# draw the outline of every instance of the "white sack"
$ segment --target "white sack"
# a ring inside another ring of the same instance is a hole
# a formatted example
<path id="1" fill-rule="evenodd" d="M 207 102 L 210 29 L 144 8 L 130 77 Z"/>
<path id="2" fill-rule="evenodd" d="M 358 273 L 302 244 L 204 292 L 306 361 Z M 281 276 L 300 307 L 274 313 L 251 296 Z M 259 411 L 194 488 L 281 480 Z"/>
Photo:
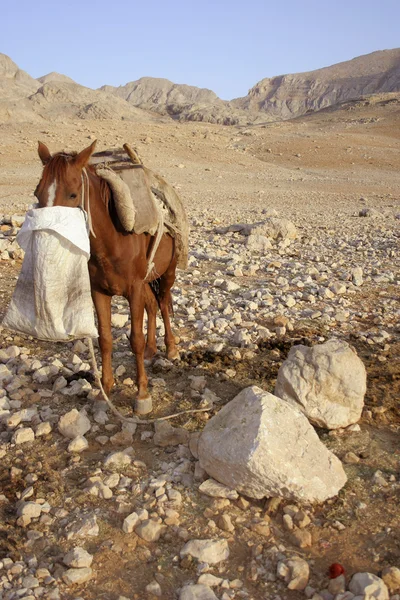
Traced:
<path id="1" fill-rule="evenodd" d="M 86 337 L 97 337 L 90 288 L 90 283 L 87 263 L 90 257 L 90 247 L 84 212 L 80 209 L 56 206 L 29 210 L 24 223 L 17 237 L 18 244 L 25 250 L 25 256 L 15 290 L 3 322 L 4 327 L 41 339 L 58 341 Z"/>

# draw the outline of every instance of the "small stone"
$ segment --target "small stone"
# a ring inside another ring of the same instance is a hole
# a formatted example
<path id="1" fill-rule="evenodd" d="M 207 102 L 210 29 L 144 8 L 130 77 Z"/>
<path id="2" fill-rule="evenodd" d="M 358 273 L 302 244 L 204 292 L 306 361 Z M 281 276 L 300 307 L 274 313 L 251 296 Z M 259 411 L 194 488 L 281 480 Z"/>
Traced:
<path id="1" fill-rule="evenodd" d="M 46 421 L 39 424 L 36 429 L 35 433 L 36 437 L 38 437 L 50 434 L 52 430 L 52 426 L 50 422 Z"/>
<path id="2" fill-rule="evenodd" d="M 17 445 L 24 443 L 34 441 L 35 437 L 34 431 L 30 428 L 21 428 L 14 432 L 11 442 Z"/>
<path id="3" fill-rule="evenodd" d="M 344 593 L 346 588 L 346 582 L 345 577 L 343 574 L 330 580 L 328 586 L 328 591 L 335 596 L 340 593 Z"/>
<path id="4" fill-rule="evenodd" d="M 89 419 L 83 411 L 79 412 L 75 409 L 73 409 L 61 417 L 58 424 L 58 428 L 61 434 L 65 437 L 72 439 L 76 438 L 78 436 L 83 436 L 91 427 Z"/>
<path id="5" fill-rule="evenodd" d="M 226 540 L 204 539 L 206 540 L 195 539 L 187 542 L 180 552 L 181 559 L 182 558 L 189 555 L 201 562 L 207 563 L 211 565 L 216 564 L 228 558 L 229 556 L 229 548 Z"/>
<path id="6" fill-rule="evenodd" d="M 68 452 L 75 453 L 79 453 L 83 451 L 88 448 L 89 444 L 85 437 L 80 435 L 79 435 L 70 442 L 68 446 Z"/>
<path id="7" fill-rule="evenodd" d="M 214 593 L 208 586 L 200 584 L 193 585 L 187 585 L 182 588 L 179 596 L 179 600 L 218 600 L 217 596 Z"/>
<path id="8" fill-rule="evenodd" d="M 309 579 L 309 565 L 305 560 L 299 557 L 294 557 L 278 563 L 277 572 L 278 576 L 284 578 L 289 590 L 305 590 Z"/>
<path id="9" fill-rule="evenodd" d="M 107 456 L 104 462 L 104 466 L 107 468 L 114 468 L 118 469 L 130 465 L 132 461 L 131 454 L 133 450 L 132 448 L 128 448 L 123 451 L 113 452 Z"/>
<path id="10" fill-rule="evenodd" d="M 400 569 L 396 567 L 392 566 L 391 567 L 387 567 L 383 569 L 382 574 L 382 579 L 391 592 L 395 591 L 400 590 Z"/>
<path id="11" fill-rule="evenodd" d="M 155 580 L 151 582 L 146 586 L 146 592 L 153 596 L 160 597 L 162 596 L 162 590 L 160 584 Z"/>
<path id="12" fill-rule="evenodd" d="M 213 479 L 208 479 L 202 483 L 199 487 L 199 491 L 209 496 L 219 498 L 227 498 L 233 500 L 238 499 L 239 495 L 236 491 L 231 489 L 224 485 Z"/>
<path id="13" fill-rule="evenodd" d="M 312 544 L 312 538 L 311 533 L 305 530 L 299 529 L 293 532 L 292 536 L 293 542 L 297 547 L 302 548 L 310 547 Z"/>
<path id="14" fill-rule="evenodd" d="M 66 585 L 73 585 L 85 583 L 91 579 L 93 575 L 92 568 L 72 568 L 65 571 L 62 577 L 63 580 Z"/>
<path id="15" fill-rule="evenodd" d="M 222 578 L 216 576 L 210 573 L 205 573 L 201 575 L 200 576 L 197 582 L 197 583 L 205 585 L 209 587 L 215 587 L 219 586 L 222 582 Z"/>
<path id="16" fill-rule="evenodd" d="M 153 520 L 149 519 L 142 522 L 137 526 L 135 531 L 137 535 L 146 541 L 151 542 L 158 541 L 166 529 L 166 526 Z"/>
<path id="17" fill-rule="evenodd" d="M 360 462 L 360 458 L 354 453 L 350 451 L 343 456 L 343 462 L 347 464 L 356 464 Z"/>
<path id="18" fill-rule="evenodd" d="M 17 511 L 18 516 L 22 516 L 27 517 L 31 519 L 34 518 L 38 518 L 41 514 L 41 505 L 34 502 L 25 502 L 20 505 Z"/>
<path id="19" fill-rule="evenodd" d="M 375 600 L 389 600 L 389 594 L 388 589 L 382 579 L 368 572 L 356 573 L 352 578 L 349 585 L 349 591 L 358 596 L 372 598 Z"/>
<path id="20" fill-rule="evenodd" d="M 76 547 L 70 551 L 64 556 L 63 560 L 64 564 L 70 567 L 77 568 L 81 568 L 90 567 L 93 560 L 93 556 L 87 552 L 87 551 L 80 547 Z"/>
<path id="21" fill-rule="evenodd" d="M 235 528 L 231 520 L 231 518 L 229 514 L 224 513 L 218 518 L 217 522 L 217 526 L 224 531 L 229 532 L 233 532 Z"/>
<path id="22" fill-rule="evenodd" d="M 140 520 L 138 515 L 135 511 L 125 518 L 123 524 L 122 528 L 125 533 L 131 533 L 135 530 L 134 529 L 139 522 Z"/>

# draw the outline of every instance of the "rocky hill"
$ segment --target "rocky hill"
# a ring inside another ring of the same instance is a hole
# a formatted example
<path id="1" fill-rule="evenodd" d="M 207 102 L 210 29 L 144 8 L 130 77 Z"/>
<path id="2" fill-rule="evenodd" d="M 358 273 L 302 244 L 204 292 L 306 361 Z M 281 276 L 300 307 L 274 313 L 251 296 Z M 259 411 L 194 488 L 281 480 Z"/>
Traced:
<path id="1" fill-rule="evenodd" d="M 183 84 L 176 84 L 166 79 L 159 78 L 143 77 L 136 81 L 130 82 L 123 86 L 115 87 L 104 85 L 99 90 L 111 93 L 123 99 L 137 107 L 164 115 L 168 115 L 175 119 L 183 121 L 203 121 L 227 125 L 240 124 L 248 124 L 257 120 L 257 115 L 249 114 L 253 111 L 243 111 L 239 108 L 232 106 L 229 102 L 221 100 L 213 91 Z"/>
<path id="2" fill-rule="evenodd" d="M 231 105 L 242 110 L 262 111 L 269 115 L 282 119 L 289 119 L 309 112 L 313 112 L 343 102 L 357 99 L 370 94 L 400 91 L 400 49 L 379 51 L 328 67 L 305 73 L 284 75 L 263 79 L 250 90 L 247 96 L 231 101 Z"/>
<path id="3" fill-rule="evenodd" d="M 47 83 L 51 81 L 52 82 L 75 83 L 75 81 L 69 77 L 65 75 L 56 72 L 52 72 L 48 74 L 38 78 L 37 77 L 37 81 L 43 84 Z"/>
<path id="4" fill-rule="evenodd" d="M 24 97 L 35 92 L 39 88 L 40 83 L 18 67 L 7 55 L 0 53 L 0 100 L 11 100 Z"/>
<path id="5" fill-rule="evenodd" d="M 247 96 L 230 101 L 222 101 L 212 90 L 174 83 L 166 79 L 145 77 L 118 87 L 105 85 L 96 91 L 80 85 L 67 76 L 54 72 L 45 75 L 36 80 L 23 71 L 6 55 L 0 53 L 0 121 L 36 121 L 40 120 L 59 121 L 70 118 L 145 121 L 163 118 L 185 121 L 207 122 L 226 125 L 247 125 L 279 120 L 285 120 L 374 94 L 390 93 L 400 91 L 400 49 L 375 52 L 352 60 L 314 71 L 264 79 L 251 89 Z"/>

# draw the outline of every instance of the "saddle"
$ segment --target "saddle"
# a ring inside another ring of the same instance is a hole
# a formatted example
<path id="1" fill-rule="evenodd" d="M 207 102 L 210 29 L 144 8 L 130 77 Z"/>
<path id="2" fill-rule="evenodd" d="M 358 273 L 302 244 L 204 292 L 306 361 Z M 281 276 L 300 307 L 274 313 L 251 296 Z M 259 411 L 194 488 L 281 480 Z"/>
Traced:
<path id="1" fill-rule="evenodd" d="M 91 157 L 90 164 L 95 168 L 97 175 L 107 181 L 111 189 L 117 213 L 122 226 L 126 232 L 139 234 L 148 233 L 156 238 L 152 253 L 153 258 L 162 236 L 166 232 L 175 238 L 175 243 L 177 258 L 177 266 L 182 269 L 187 268 L 188 254 L 188 243 L 189 225 L 185 209 L 181 200 L 175 190 L 158 175 L 143 165 L 136 152 L 130 148 L 128 144 L 124 144 L 123 149 L 117 148 L 95 153 Z"/>

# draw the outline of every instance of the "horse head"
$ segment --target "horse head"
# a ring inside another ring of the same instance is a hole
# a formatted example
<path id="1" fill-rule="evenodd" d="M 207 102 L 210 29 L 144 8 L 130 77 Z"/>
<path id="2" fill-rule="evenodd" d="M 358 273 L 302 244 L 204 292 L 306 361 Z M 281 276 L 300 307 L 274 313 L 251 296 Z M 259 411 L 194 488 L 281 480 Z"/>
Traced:
<path id="1" fill-rule="evenodd" d="M 35 191 L 35 195 L 39 203 L 39 207 L 63 206 L 75 208 L 82 204 L 82 194 L 83 170 L 87 165 L 96 145 L 96 140 L 91 145 L 83 150 L 79 153 L 66 153 L 62 152 L 51 155 L 49 150 L 45 144 L 39 142 L 38 149 L 38 153 L 44 167 L 41 179 Z"/>

